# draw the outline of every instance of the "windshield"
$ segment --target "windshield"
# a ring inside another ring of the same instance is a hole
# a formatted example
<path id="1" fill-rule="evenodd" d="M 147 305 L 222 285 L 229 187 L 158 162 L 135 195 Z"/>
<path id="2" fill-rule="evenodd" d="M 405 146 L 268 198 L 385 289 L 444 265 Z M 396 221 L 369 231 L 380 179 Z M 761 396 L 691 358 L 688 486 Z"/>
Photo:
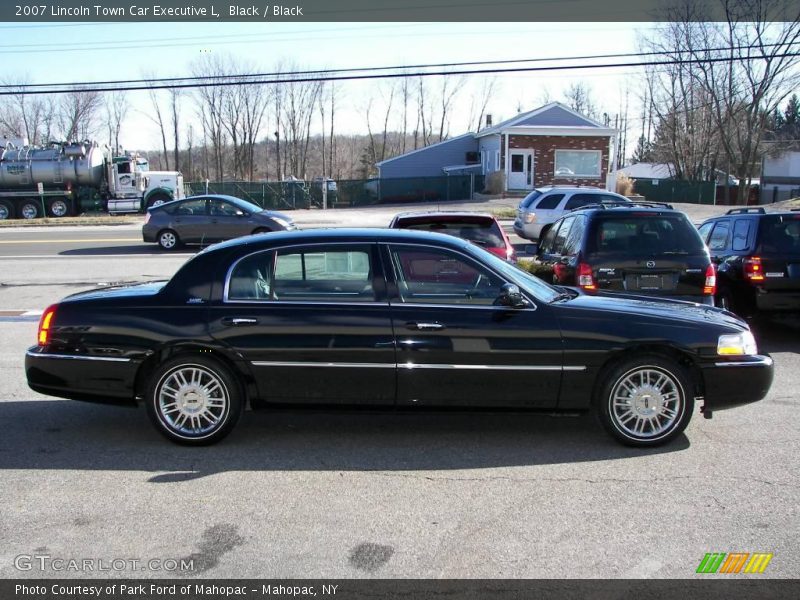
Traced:
<path id="1" fill-rule="evenodd" d="M 484 262 L 488 264 L 496 271 L 506 278 L 534 296 L 535 299 L 545 303 L 549 303 L 556 299 L 559 295 L 559 291 L 539 278 L 531 274 L 519 267 L 502 259 L 478 246 L 470 246 L 470 251 L 480 253 L 479 257 Z"/>
<path id="2" fill-rule="evenodd" d="M 656 214 L 631 214 L 623 216 L 604 216 L 595 220 L 587 242 L 587 253 L 603 253 L 607 252 L 631 254 L 667 254 L 698 255 L 706 252 L 703 242 L 694 226 L 681 214 L 662 215 Z"/>

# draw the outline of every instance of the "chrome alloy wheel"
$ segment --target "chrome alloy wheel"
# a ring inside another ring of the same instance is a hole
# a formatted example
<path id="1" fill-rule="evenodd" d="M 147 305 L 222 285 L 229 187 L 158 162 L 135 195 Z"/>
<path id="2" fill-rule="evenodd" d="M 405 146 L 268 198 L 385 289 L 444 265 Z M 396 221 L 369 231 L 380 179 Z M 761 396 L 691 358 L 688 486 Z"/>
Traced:
<path id="1" fill-rule="evenodd" d="M 224 423 L 230 410 L 229 393 L 222 379 L 214 372 L 201 365 L 183 364 L 167 372 L 156 386 L 158 417 L 164 424 L 178 436 L 198 439 L 211 434 Z"/>
<path id="2" fill-rule="evenodd" d="M 668 371 L 652 366 L 640 366 L 624 374 L 614 386 L 609 398 L 610 407 L 609 411 L 613 425 L 624 435 L 640 439 L 655 439 L 670 431 L 680 421 L 684 408 L 684 394 L 680 382 Z"/>

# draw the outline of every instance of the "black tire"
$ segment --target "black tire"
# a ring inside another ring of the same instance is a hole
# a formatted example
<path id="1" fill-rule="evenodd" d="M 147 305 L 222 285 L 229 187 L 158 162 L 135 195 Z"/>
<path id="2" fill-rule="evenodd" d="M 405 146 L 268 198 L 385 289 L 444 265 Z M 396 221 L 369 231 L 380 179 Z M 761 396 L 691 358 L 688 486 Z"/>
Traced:
<path id="1" fill-rule="evenodd" d="M 23 202 L 20 206 L 19 213 L 20 217 L 28 220 L 37 218 L 41 216 L 41 208 L 40 203 L 32 200 L 28 200 Z"/>
<path id="2" fill-rule="evenodd" d="M 175 230 L 166 229 L 159 232 L 157 236 L 157 241 L 159 245 L 163 250 L 170 251 L 177 249 L 181 244 L 180 238 Z"/>
<path id="3" fill-rule="evenodd" d="M 243 395 L 237 382 L 228 370 L 215 360 L 197 355 L 182 355 L 169 360 L 160 365 L 151 376 L 146 393 L 145 400 L 148 416 L 157 430 L 169 440 L 182 445 L 199 446 L 214 444 L 228 435 L 239 420 L 243 406 Z"/>
<path id="4" fill-rule="evenodd" d="M 646 354 L 626 359 L 615 365 L 602 376 L 600 390 L 596 399 L 597 414 L 606 431 L 622 444 L 635 447 L 652 447 L 668 443 L 683 432 L 692 417 L 694 406 L 693 386 L 685 369 L 672 359 L 664 356 Z"/>
<path id="5" fill-rule="evenodd" d="M 66 217 L 69 213 L 69 205 L 66 200 L 59 198 L 50 201 L 48 205 L 48 215 L 55 218 Z"/>
<path id="6" fill-rule="evenodd" d="M 14 212 L 13 205 L 3 200 L 0 200 L 0 220 L 6 220 L 15 218 Z"/>
<path id="7" fill-rule="evenodd" d="M 155 194 L 148 199 L 146 208 L 150 208 L 170 201 L 173 199 L 168 196 L 164 194 Z"/>

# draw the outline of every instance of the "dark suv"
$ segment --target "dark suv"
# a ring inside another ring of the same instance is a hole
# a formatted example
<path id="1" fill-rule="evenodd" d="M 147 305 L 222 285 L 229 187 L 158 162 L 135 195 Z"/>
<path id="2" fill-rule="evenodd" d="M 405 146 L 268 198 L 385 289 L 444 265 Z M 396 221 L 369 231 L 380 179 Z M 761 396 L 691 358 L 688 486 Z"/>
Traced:
<path id="1" fill-rule="evenodd" d="M 576 210 L 556 221 L 543 232 L 541 244 L 537 250 L 537 256 L 542 263 L 553 267 L 553 283 L 579 287 L 589 292 L 601 290 L 680 299 L 714 306 L 715 270 L 703 241 L 684 213 L 674 210 L 669 204 L 642 203 L 604 204 Z"/>
<path id="2" fill-rule="evenodd" d="M 800 311 L 800 211 L 768 212 L 760 207 L 730 209 L 725 215 L 707 220 L 699 227 L 700 235 L 707 244 L 713 261 L 717 264 L 718 277 L 717 304 L 744 316 L 751 316 L 759 312 Z"/>

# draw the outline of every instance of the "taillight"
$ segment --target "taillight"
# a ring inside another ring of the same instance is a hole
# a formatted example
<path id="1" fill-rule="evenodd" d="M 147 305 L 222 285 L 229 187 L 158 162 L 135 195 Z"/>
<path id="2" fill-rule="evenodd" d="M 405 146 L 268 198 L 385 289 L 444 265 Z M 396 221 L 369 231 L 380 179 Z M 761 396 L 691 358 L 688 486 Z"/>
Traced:
<path id="1" fill-rule="evenodd" d="M 536 218 L 535 213 L 531 212 L 523 212 L 521 216 L 523 223 L 528 224 L 532 223 L 536 221 Z"/>
<path id="2" fill-rule="evenodd" d="M 745 258 L 743 263 L 745 279 L 755 282 L 762 281 L 765 279 L 761 262 L 761 258 L 757 256 L 753 256 Z"/>
<path id="3" fill-rule="evenodd" d="M 51 340 L 51 331 L 52 323 L 57 305 L 52 305 L 44 311 L 40 320 L 37 339 L 39 346 L 45 346 L 49 344 Z"/>
<path id="4" fill-rule="evenodd" d="M 703 292 L 704 295 L 714 295 L 716 292 L 716 273 L 715 268 L 713 264 L 709 264 L 706 270 L 705 276 L 705 280 Z"/>
<path id="5" fill-rule="evenodd" d="M 577 280 L 578 286 L 586 290 L 592 291 L 597 289 L 597 287 L 593 275 L 592 269 L 590 265 L 586 263 L 579 263 L 577 271 Z"/>

